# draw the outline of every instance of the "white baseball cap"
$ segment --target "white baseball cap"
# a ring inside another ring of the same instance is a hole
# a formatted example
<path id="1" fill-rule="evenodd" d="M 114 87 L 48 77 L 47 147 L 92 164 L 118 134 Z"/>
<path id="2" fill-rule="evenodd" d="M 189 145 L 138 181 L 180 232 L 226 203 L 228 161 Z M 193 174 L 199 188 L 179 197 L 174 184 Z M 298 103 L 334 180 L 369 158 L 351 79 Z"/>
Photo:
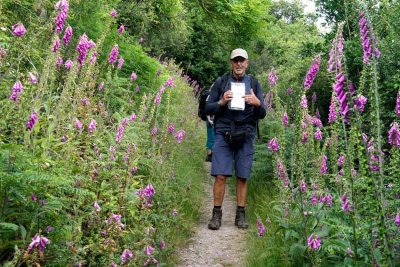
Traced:
<path id="1" fill-rule="evenodd" d="M 245 50 L 241 48 L 236 48 L 238 49 L 234 49 L 231 53 L 230 59 L 233 59 L 237 57 L 242 57 L 246 59 L 248 59 L 248 55 L 246 51 Z"/>

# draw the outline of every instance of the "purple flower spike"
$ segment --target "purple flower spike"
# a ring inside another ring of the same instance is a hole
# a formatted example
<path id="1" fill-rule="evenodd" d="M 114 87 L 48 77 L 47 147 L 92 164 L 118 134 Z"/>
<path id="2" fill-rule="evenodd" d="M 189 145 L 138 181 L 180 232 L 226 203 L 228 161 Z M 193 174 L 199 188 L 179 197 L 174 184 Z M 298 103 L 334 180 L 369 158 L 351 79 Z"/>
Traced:
<path id="1" fill-rule="evenodd" d="M 335 121 L 336 121 L 337 117 L 336 108 L 336 103 L 333 97 L 331 99 L 331 103 L 329 107 L 329 111 L 328 122 L 331 123 Z"/>
<path id="2" fill-rule="evenodd" d="M 364 111 L 365 105 L 367 101 L 367 98 L 362 95 L 358 96 L 358 97 L 354 99 L 354 108 L 355 110 L 359 110 L 361 114 Z"/>
<path id="3" fill-rule="evenodd" d="M 395 218 L 395 223 L 399 228 L 400 226 L 400 213 L 397 213 L 397 214 Z"/>
<path id="4" fill-rule="evenodd" d="M 400 119 L 400 92 L 399 92 L 397 97 L 396 104 L 396 113 L 397 117 L 399 117 Z"/>
<path id="5" fill-rule="evenodd" d="M 269 150 L 273 152 L 275 152 L 279 151 L 279 144 L 276 138 L 272 138 L 269 142 L 268 147 Z"/>
<path id="6" fill-rule="evenodd" d="M 11 100 L 15 102 L 17 102 L 20 94 L 21 94 L 23 87 L 21 82 L 19 81 L 18 81 L 13 85 L 12 90 L 12 92 L 9 98 Z"/>
<path id="7" fill-rule="evenodd" d="M 307 109 L 308 105 L 307 104 L 307 99 L 305 95 L 303 95 L 301 99 L 301 105 L 302 109 Z"/>
<path id="8" fill-rule="evenodd" d="M 130 259 L 133 257 L 133 254 L 131 250 L 127 249 L 125 249 L 121 255 L 121 263 L 122 265 L 127 263 L 129 260 Z"/>
<path id="9" fill-rule="evenodd" d="M 18 24 L 14 24 L 12 27 L 13 32 L 12 33 L 14 36 L 21 37 L 25 35 L 26 34 L 26 30 L 23 24 L 21 23 L 16 23 Z"/>
<path id="10" fill-rule="evenodd" d="M 96 120 L 92 119 L 90 123 L 89 122 L 88 131 L 89 133 L 93 133 L 97 126 L 97 124 Z"/>
<path id="11" fill-rule="evenodd" d="M 305 90 L 308 90 L 312 85 L 315 78 L 318 73 L 320 66 L 321 58 L 322 57 L 318 56 L 314 59 L 314 61 L 308 72 L 304 81 L 304 86 Z"/>
<path id="12" fill-rule="evenodd" d="M 120 24 L 122 25 L 118 28 L 118 34 L 121 35 L 125 30 L 125 29 L 124 25 Z"/>
<path id="13" fill-rule="evenodd" d="M 55 53 L 57 52 L 60 46 L 61 42 L 58 36 L 56 36 L 56 39 L 53 45 L 52 51 Z"/>
<path id="14" fill-rule="evenodd" d="M 327 172 L 327 156 L 325 155 L 322 156 L 321 167 L 321 171 L 320 169 L 321 174 L 326 174 Z"/>
<path id="15" fill-rule="evenodd" d="M 282 124 L 286 127 L 288 127 L 289 126 L 288 117 L 287 113 L 285 111 L 284 114 L 282 116 Z"/>
<path id="16" fill-rule="evenodd" d="M 110 16 L 114 18 L 117 16 L 117 11 L 114 9 L 112 9 L 110 13 Z"/>
<path id="17" fill-rule="evenodd" d="M 179 142 L 177 143 L 181 143 L 183 139 L 183 138 L 186 134 L 186 132 L 182 129 L 178 131 L 175 133 L 175 139 Z"/>
<path id="18" fill-rule="evenodd" d="M 349 109 L 349 108 L 347 104 L 346 97 L 346 93 L 344 90 L 344 85 L 345 77 L 342 72 L 339 72 L 336 76 L 336 82 L 334 86 L 334 90 L 336 94 L 338 102 L 339 102 L 340 111 L 343 117 L 344 119 L 345 117 L 346 120 Z"/>
<path id="19" fill-rule="evenodd" d="M 109 55 L 108 61 L 114 68 L 114 63 L 116 62 L 118 57 L 119 49 L 118 45 L 115 45 L 112 49 Z"/>
<path id="20" fill-rule="evenodd" d="M 67 70 L 68 68 L 68 70 L 72 68 L 74 64 L 72 60 L 68 59 L 65 63 L 64 65 Z"/>
<path id="21" fill-rule="evenodd" d="M 379 58 L 381 54 L 377 46 L 377 43 L 376 38 L 371 27 L 366 18 L 364 12 L 360 12 L 360 21 L 359 19 L 360 31 L 361 39 L 363 51 L 364 53 L 363 60 L 365 64 L 369 64 L 371 56 L 376 57 L 374 58 Z M 372 39 L 372 45 L 371 42 L 371 37 Z"/>
<path id="22" fill-rule="evenodd" d="M 124 63 L 124 60 L 121 56 L 118 61 L 118 64 L 117 69 L 121 69 Z"/>
<path id="23" fill-rule="evenodd" d="M 63 40 L 63 41 L 66 47 L 68 45 L 72 37 L 73 33 L 72 27 L 70 26 L 68 26 L 65 31 L 64 33 Z"/>
<path id="24" fill-rule="evenodd" d="M 266 230 L 266 228 L 263 224 L 260 218 L 258 218 L 256 223 L 258 228 L 258 237 L 262 237 Z"/>
<path id="25" fill-rule="evenodd" d="M 321 241 L 318 235 L 312 234 L 308 237 L 308 247 L 313 250 L 318 250 L 318 249 L 321 245 Z"/>
<path id="26" fill-rule="evenodd" d="M 30 83 L 33 84 L 37 84 L 37 78 L 33 73 L 29 72 L 28 72 L 29 78 Z"/>
<path id="27" fill-rule="evenodd" d="M 273 69 L 272 69 L 269 74 L 269 79 L 270 87 L 276 86 L 277 85 L 278 75 L 277 77 L 277 72 Z"/>
<path id="28" fill-rule="evenodd" d="M 133 71 L 130 77 L 131 81 L 135 81 L 137 78 L 137 74 L 134 72 Z"/>
<path id="29" fill-rule="evenodd" d="M 30 115 L 30 119 L 26 124 L 28 130 L 31 131 L 34 127 L 38 119 L 37 114 L 38 113 L 34 112 Z"/>
<path id="30" fill-rule="evenodd" d="M 55 19 L 56 29 L 56 34 L 59 34 L 63 30 L 65 22 L 68 16 L 69 5 L 67 0 L 61 0 L 55 4 L 55 9 L 58 10 L 58 13 Z"/>
<path id="31" fill-rule="evenodd" d="M 399 126 L 397 122 L 393 122 L 395 123 L 392 123 L 392 126 L 389 131 L 389 137 L 388 135 L 389 143 L 390 145 L 400 147 L 400 131 Z"/>

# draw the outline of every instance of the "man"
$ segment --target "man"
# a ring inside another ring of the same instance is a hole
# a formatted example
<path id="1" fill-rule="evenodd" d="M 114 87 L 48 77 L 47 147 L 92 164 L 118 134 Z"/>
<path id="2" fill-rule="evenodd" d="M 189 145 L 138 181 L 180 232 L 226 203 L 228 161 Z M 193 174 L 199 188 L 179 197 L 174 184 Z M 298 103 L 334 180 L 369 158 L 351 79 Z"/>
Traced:
<path id="1" fill-rule="evenodd" d="M 221 227 L 222 209 L 221 209 L 225 192 L 226 178 L 232 176 L 233 167 L 235 170 L 235 175 L 237 179 L 237 208 L 235 220 L 235 225 L 241 229 L 247 229 L 248 225 L 245 219 L 245 209 L 247 193 L 247 180 L 250 176 L 254 152 L 254 143 L 256 127 L 258 120 L 264 118 L 266 114 L 265 106 L 262 100 L 262 92 L 261 87 L 258 81 L 245 73 L 249 64 L 248 55 L 244 49 L 238 48 L 231 51 L 230 60 L 232 70 L 231 74 L 220 77 L 215 81 L 211 89 L 210 95 L 206 103 L 206 114 L 214 115 L 214 127 L 215 137 L 212 161 L 211 175 L 215 177 L 213 192 L 214 194 L 214 206 L 211 219 L 207 227 L 212 230 L 217 230 Z"/>

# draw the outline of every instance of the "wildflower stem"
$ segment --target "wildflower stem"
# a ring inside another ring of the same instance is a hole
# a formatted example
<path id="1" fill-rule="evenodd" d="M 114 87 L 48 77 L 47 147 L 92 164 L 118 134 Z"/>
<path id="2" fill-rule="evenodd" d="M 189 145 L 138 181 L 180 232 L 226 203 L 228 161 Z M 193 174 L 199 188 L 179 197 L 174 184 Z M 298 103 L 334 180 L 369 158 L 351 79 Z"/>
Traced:
<path id="1" fill-rule="evenodd" d="M 385 203 L 384 186 L 384 176 L 383 165 L 382 161 L 383 157 L 381 154 L 382 150 L 381 123 L 380 116 L 378 84 L 377 65 L 377 61 L 372 59 L 372 67 L 374 91 L 375 98 L 376 114 L 377 139 L 378 150 L 379 156 L 378 155 L 379 163 L 379 171 L 380 181 L 379 192 L 381 203 L 381 215 L 383 224 L 386 230 L 389 228 L 387 224 L 386 215 Z M 389 260 L 390 266 L 394 266 L 393 261 L 394 256 L 391 254 L 394 253 L 390 250 L 387 232 L 384 232 L 384 238 L 385 248 L 387 251 L 389 256 Z"/>
<path id="2" fill-rule="evenodd" d="M 357 251 L 358 251 L 356 226 L 355 219 L 356 207 L 356 203 L 354 191 L 354 181 L 352 175 L 350 174 L 351 170 L 351 166 L 350 166 L 352 159 L 353 158 L 349 158 L 347 161 L 348 168 L 348 172 L 346 172 L 347 176 L 350 177 L 351 195 L 352 200 L 353 204 L 353 209 L 351 212 L 352 227 L 353 235 L 354 258 L 356 261 L 358 257 L 358 255 Z M 347 155 L 350 157 L 351 155 L 349 149 L 349 143 L 347 135 L 345 123 L 344 118 L 342 120 L 342 124 L 346 148 Z"/>

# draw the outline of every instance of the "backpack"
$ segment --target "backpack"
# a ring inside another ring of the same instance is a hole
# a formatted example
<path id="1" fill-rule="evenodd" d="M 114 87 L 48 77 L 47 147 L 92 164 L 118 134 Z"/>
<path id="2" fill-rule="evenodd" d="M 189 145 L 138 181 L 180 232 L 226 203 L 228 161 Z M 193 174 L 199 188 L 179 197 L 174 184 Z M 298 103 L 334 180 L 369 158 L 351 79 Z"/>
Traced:
<path id="1" fill-rule="evenodd" d="M 211 85 L 210 89 L 206 89 L 200 92 L 198 99 L 198 117 L 205 121 L 207 120 L 207 116 L 205 112 L 205 108 L 207 99 L 210 93 L 210 91 L 214 84 L 212 85 Z M 219 90 L 221 90 L 221 88 L 225 88 L 226 85 L 228 80 L 229 74 L 223 74 L 225 75 L 221 76 L 220 82 L 220 86 Z"/>
<path id="2" fill-rule="evenodd" d="M 198 117 L 205 121 L 207 120 L 207 116 L 205 112 L 206 101 L 210 93 L 210 90 L 208 89 L 204 89 L 200 94 L 198 98 L 198 104 L 199 102 L 198 109 Z"/>

